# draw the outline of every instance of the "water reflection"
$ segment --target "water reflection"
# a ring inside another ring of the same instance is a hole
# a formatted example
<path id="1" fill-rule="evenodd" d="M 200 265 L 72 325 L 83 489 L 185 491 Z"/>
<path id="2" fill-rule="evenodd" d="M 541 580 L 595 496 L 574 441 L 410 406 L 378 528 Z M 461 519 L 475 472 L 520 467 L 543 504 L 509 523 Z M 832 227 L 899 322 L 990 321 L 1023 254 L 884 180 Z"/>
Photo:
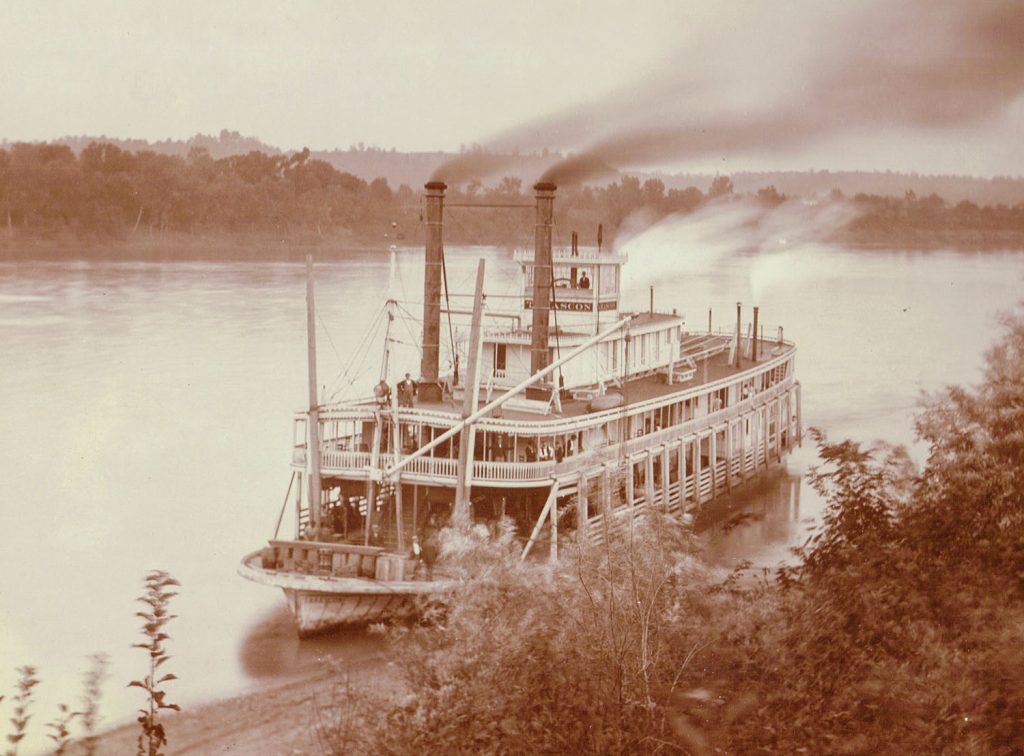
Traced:
<path id="1" fill-rule="evenodd" d="M 750 570 L 757 572 L 796 562 L 792 549 L 805 541 L 810 531 L 820 519 L 822 501 L 807 484 L 802 474 L 786 467 L 779 467 L 747 482 L 731 494 L 705 506 L 697 518 L 696 531 L 701 538 L 704 556 L 711 564 L 729 569 L 748 563 Z"/>
<path id="2" fill-rule="evenodd" d="M 341 630 L 331 634 L 300 640 L 296 634 L 293 619 L 288 609 L 283 604 L 265 612 L 245 630 L 239 646 L 239 663 L 246 675 L 257 680 L 295 675 L 323 666 L 330 661 L 339 662 L 347 667 L 383 659 L 387 643 L 383 635 L 366 629 Z"/>

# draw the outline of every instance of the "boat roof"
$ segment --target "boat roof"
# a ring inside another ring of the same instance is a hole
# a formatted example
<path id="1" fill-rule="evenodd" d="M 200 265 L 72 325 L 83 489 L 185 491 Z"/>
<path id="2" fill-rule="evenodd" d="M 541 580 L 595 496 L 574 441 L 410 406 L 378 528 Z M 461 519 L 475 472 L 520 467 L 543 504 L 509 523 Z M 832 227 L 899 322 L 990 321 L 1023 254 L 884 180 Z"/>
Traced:
<path id="1" fill-rule="evenodd" d="M 757 367 L 795 352 L 795 346 L 788 342 L 763 341 L 764 351 L 756 363 L 745 357 L 738 368 L 729 361 L 729 348 L 735 337 L 718 334 L 689 334 L 684 336 L 681 346 L 681 353 L 695 362 L 696 369 L 691 379 L 670 384 L 666 382 L 664 371 L 657 371 L 625 381 L 621 387 L 608 386 L 606 390 L 623 394 L 626 406 L 682 392 L 748 372 Z M 549 413 L 544 415 L 525 409 L 518 409 L 505 404 L 494 416 L 510 420 L 533 421 L 579 417 L 590 414 L 590 398 L 561 399 L 561 412 L 552 407 Z M 448 397 L 436 402 L 418 400 L 415 407 L 403 409 L 403 413 L 415 413 L 417 409 L 432 413 L 442 413 L 460 416 L 462 408 L 462 399 Z M 344 406 L 373 406 L 372 400 L 344 403 Z M 480 399 L 481 407 L 489 400 L 482 388 Z M 497 398 L 503 391 L 495 387 L 490 398 Z"/>

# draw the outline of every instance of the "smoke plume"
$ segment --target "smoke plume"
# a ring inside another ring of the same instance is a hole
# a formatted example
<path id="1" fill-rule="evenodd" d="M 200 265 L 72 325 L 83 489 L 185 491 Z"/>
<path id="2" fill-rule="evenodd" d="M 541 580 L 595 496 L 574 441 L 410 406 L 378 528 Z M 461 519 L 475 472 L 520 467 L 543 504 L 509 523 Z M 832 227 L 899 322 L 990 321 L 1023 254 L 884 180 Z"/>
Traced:
<path id="1" fill-rule="evenodd" d="M 563 184 L 593 179 L 618 168 L 640 167 L 704 156 L 799 147 L 836 136 L 885 133 L 893 129 L 941 129 L 969 125 L 995 115 L 1024 93 L 1024 14 L 1013 0 L 971 3 L 936 0 L 915 0 L 902 4 L 867 2 L 840 12 L 830 3 L 830 13 L 793 21 L 791 34 L 759 49 L 765 59 L 755 66 L 729 61 L 727 50 L 711 48 L 689 57 L 683 53 L 664 70 L 683 71 L 648 79 L 589 105 L 514 129 L 486 144 L 489 150 L 556 148 L 575 153 L 550 167 L 540 180 Z M 464 155 L 437 169 L 435 178 L 456 181 L 500 171 L 512 158 L 486 160 Z M 752 44 L 758 44 L 758 29 L 748 28 Z M 743 39 L 731 39 L 732 47 L 742 46 Z"/>

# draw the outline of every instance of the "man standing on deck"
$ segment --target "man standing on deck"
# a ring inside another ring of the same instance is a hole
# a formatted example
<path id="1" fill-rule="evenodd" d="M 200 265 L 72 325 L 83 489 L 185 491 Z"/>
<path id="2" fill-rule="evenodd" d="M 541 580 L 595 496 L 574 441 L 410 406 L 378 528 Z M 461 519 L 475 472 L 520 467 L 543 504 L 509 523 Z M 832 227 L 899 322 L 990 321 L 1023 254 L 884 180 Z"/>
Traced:
<path id="1" fill-rule="evenodd" d="M 398 397 L 399 405 L 403 407 L 413 407 L 418 388 L 416 383 L 411 377 L 410 373 L 406 373 L 404 380 L 399 383 L 398 388 Z"/>

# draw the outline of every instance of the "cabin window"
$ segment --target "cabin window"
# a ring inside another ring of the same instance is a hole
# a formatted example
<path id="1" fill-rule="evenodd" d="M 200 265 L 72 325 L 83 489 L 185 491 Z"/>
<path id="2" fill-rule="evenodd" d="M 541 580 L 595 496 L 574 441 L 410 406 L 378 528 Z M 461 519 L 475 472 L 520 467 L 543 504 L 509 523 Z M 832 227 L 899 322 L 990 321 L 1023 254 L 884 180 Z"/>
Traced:
<path id="1" fill-rule="evenodd" d="M 507 366 L 507 345 L 502 343 L 494 345 L 494 368 L 496 373 L 504 373 Z"/>
<path id="2" fill-rule="evenodd" d="M 618 341 L 613 342 L 609 345 L 611 353 L 611 370 L 617 372 L 618 368 Z"/>

